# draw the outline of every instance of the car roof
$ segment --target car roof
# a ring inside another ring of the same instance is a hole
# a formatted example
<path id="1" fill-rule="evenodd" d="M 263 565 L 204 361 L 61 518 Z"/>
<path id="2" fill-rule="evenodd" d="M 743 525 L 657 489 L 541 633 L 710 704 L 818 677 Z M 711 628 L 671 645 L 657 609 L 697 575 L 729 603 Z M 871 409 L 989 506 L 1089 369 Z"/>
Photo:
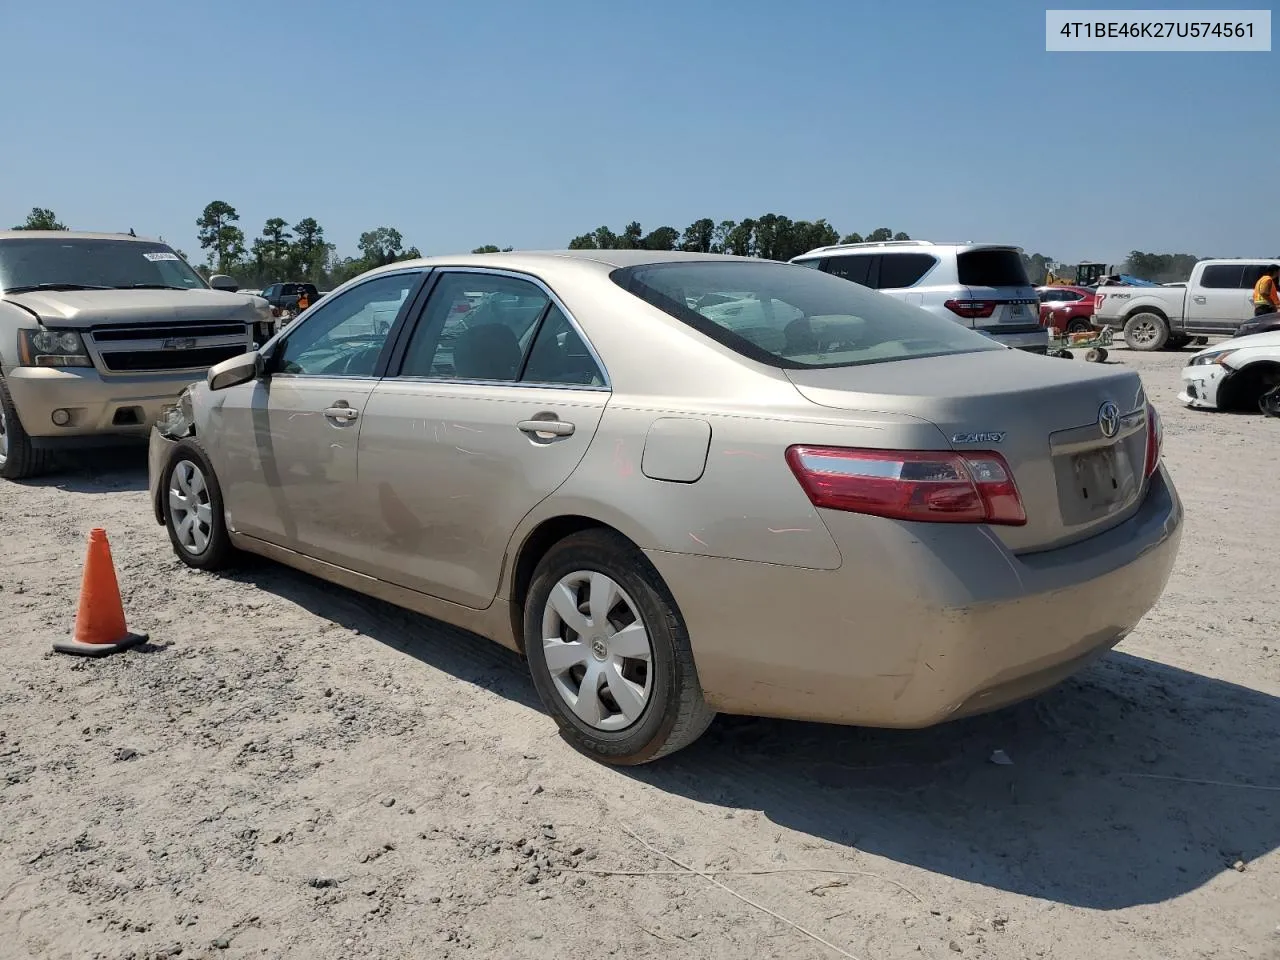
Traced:
<path id="1" fill-rule="evenodd" d="M 148 237 L 134 236 L 127 233 L 109 233 L 74 231 L 7 230 L 0 231 L 0 240 L 13 239 L 57 239 L 88 240 L 118 240 L 116 241 L 154 243 L 161 242 Z"/>
<path id="2" fill-rule="evenodd" d="M 834 244 L 813 249 L 792 259 L 797 260 L 834 254 L 872 252 L 908 252 L 953 251 L 957 252 L 987 249 L 1021 251 L 1022 248 L 1014 244 L 966 241 L 962 242 L 937 242 L 925 240 L 905 240 Z"/>
<path id="3" fill-rule="evenodd" d="M 540 268 L 559 266 L 574 262 L 609 269 L 653 264 L 683 262 L 740 262 L 761 263 L 774 262 L 785 265 L 782 261 L 769 261 L 758 258 L 676 251 L 634 250 L 592 250 L 577 250 L 518 251 L 478 254 L 439 255 L 397 262 L 379 268 L 379 272 L 410 267 L 480 267 L 535 272 Z"/>

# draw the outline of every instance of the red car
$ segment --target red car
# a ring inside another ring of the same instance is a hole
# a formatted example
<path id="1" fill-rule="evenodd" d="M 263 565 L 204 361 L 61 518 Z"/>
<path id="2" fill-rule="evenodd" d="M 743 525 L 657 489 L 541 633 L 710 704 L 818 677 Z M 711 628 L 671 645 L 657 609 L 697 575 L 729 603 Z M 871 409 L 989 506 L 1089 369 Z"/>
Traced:
<path id="1" fill-rule="evenodd" d="M 1093 330 L 1090 318 L 1095 312 L 1097 304 L 1095 291 L 1087 287 L 1075 286 L 1044 286 L 1036 288 L 1040 303 L 1040 325 L 1072 333 Z"/>

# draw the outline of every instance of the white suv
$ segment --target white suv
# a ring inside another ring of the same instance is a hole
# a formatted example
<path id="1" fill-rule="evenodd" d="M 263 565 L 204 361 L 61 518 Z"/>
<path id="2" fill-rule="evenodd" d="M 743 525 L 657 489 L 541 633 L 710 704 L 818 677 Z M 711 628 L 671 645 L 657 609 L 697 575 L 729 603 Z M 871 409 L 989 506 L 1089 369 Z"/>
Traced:
<path id="1" fill-rule="evenodd" d="M 856 282 L 972 328 L 1008 346 L 1039 353 L 1047 351 L 1048 332 L 1039 322 L 1039 298 L 1025 271 L 1020 248 L 1007 245 L 964 243 L 939 243 L 913 240 L 834 245 L 819 248 L 792 259 L 792 263 L 814 268 Z"/>

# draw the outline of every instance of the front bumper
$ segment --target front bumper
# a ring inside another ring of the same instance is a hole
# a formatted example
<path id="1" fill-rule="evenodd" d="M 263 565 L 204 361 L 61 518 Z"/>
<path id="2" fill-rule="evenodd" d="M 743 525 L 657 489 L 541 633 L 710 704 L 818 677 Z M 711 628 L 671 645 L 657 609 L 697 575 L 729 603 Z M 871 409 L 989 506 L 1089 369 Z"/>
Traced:
<path id="1" fill-rule="evenodd" d="M 22 425 L 37 447 L 48 448 L 83 445 L 86 440 L 112 441 L 145 438 L 164 405 L 173 402 L 185 387 L 200 376 L 196 373 L 103 377 L 93 368 L 14 367 L 5 377 Z M 58 410 L 66 411 L 70 420 L 64 427 L 53 423 L 53 413 Z"/>
<path id="2" fill-rule="evenodd" d="M 1220 396 L 1223 386 L 1235 371 L 1219 363 L 1212 363 L 1185 367 L 1181 373 L 1182 389 L 1177 398 L 1187 406 L 1198 409 L 1218 409 Z"/>
<path id="3" fill-rule="evenodd" d="M 1155 476 L 1141 509 L 1127 521 L 1091 539 L 1037 555 L 1013 555 L 983 526 L 912 524 L 822 512 L 846 559 L 840 570 L 828 571 L 648 551 L 648 556 L 674 592 L 687 626 L 707 703 L 723 712 L 880 727 L 922 727 L 1017 702 L 1056 684 L 1121 641 L 1160 598 L 1176 558 L 1182 530 L 1182 506 L 1164 469 Z"/>
<path id="4" fill-rule="evenodd" d="M 168 463 L 169 457 L 177 442 L 161 433 L 157 427 L 153 427 L 150 432 L 148 452 L 148 491 L 156 522 L 163 526 L 165 522 L 163 511 L 162 490 L 163 472 Z"/>

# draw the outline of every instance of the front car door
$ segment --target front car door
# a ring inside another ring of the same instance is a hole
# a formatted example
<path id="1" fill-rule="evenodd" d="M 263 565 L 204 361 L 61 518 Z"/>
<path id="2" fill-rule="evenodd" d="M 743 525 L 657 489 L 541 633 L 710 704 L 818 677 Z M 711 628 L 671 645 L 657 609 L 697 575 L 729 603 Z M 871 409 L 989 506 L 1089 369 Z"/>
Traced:
<path id="1" fill-rule="evenodd" d="M 264 379 L 227 390 L 211 417 L 219 436 L 217 469 L 233 530 L 321 559 L 340 564 L 357 526 L 352 512 L 357 474 L 357 444 L 364 407 L 389 358 L 391 341 L 386 316 L 407 315 L 411 296 L 426 274 L 420 269 L 380 274 L 329 298 L 272 345 Z"/>
<path id="2" fill-rule="evenodd" d="M 359 442 L 360 511 L 363 520 L 357 571 L 472 608 L 488 607 L 496 594 L 510 537 L 525 515 L 566 481 L 586 453 L 610 395 L 605 371 L 566 308 L 542 282 L 528 275 L 482 270 L 440 271 L 417 323 L 403 337 L 386 378 L 376 385 L 366 405 Z"/>

